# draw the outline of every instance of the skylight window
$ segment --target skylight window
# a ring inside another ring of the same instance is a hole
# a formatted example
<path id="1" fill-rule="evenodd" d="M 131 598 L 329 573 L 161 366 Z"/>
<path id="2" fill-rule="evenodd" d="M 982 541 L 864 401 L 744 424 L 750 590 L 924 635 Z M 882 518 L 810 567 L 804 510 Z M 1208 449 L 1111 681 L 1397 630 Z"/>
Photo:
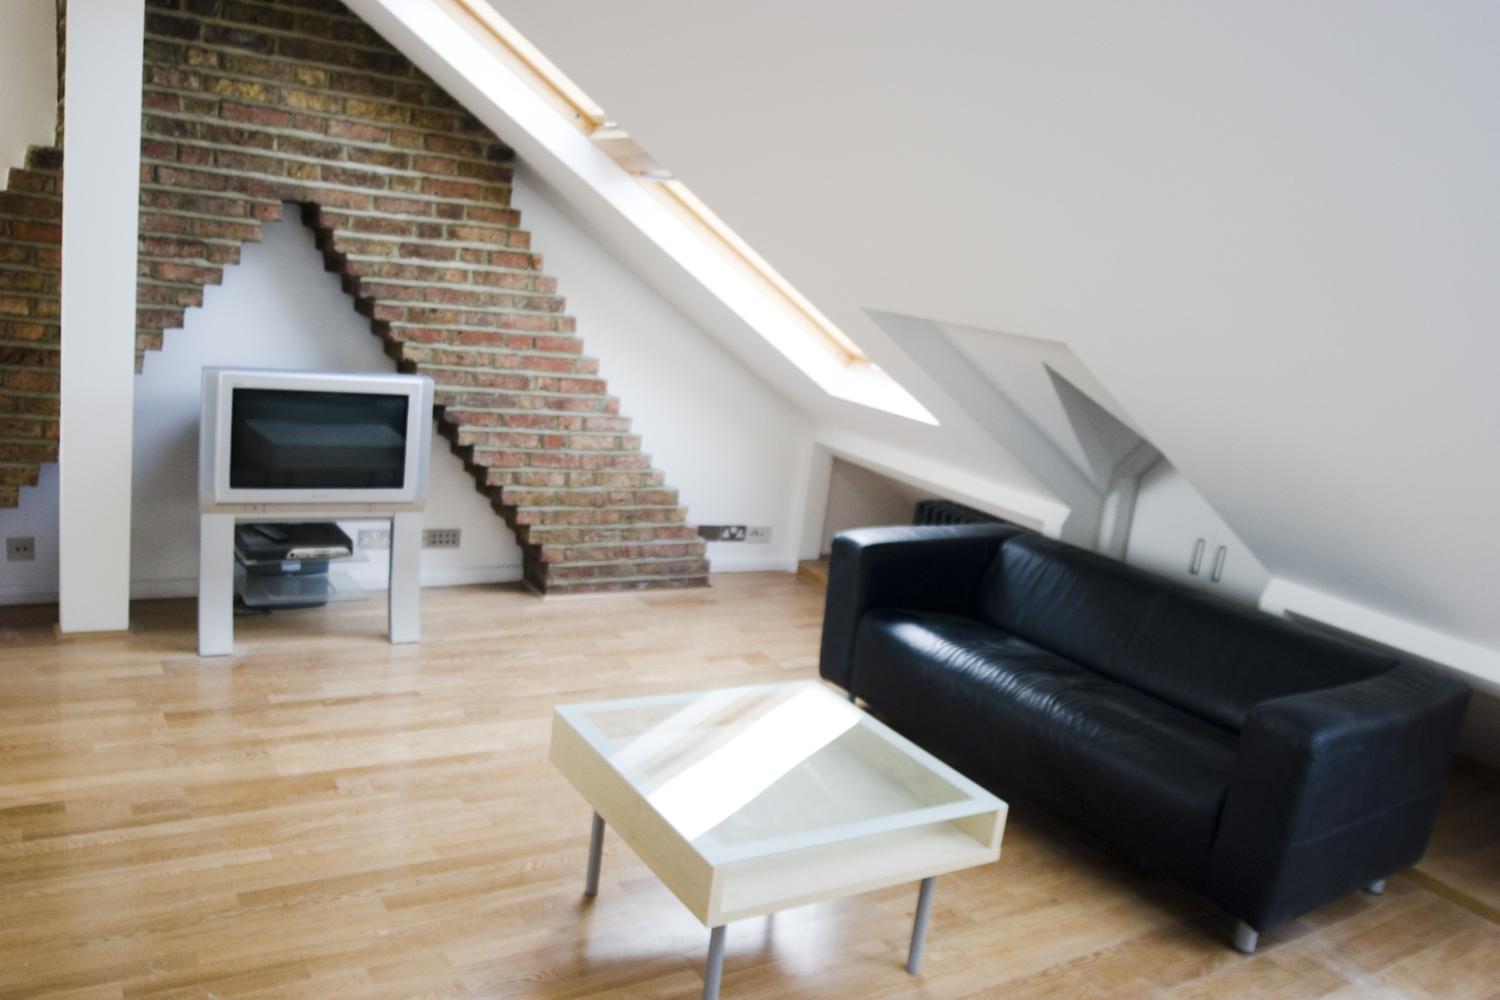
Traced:
<path id="1" fill-rule="evenodd" d="M 440 5 L 495 58 L 632 179 L 635 185 L 694 238 L 690 241 L 674 239 L 659 226 L 648 226 L 636 211 L 633 219 L 652 240 L 713 291 L 727 306 L 829 395 L 935 426 L 939 422 L 739 236 L 666 167 L 655 160 L 635 139 L 484 0 L 440 0 Z"/>

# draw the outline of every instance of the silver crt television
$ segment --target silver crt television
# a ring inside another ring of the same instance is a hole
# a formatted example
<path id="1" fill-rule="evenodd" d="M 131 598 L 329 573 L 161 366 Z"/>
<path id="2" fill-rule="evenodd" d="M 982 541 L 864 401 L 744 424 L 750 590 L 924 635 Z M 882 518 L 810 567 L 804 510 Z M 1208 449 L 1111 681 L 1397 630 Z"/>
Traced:
<path id="1" fill-rule="evenodd" d="M 430 377 L 409 375 L 204 368 L 202 378 L 199 460 L 201 511 L 275 515 L 297 509 L 314 513 L 320 508 L 349 513 L 380 514 L 423 510 L 427 491 L 434 389 Z"/>

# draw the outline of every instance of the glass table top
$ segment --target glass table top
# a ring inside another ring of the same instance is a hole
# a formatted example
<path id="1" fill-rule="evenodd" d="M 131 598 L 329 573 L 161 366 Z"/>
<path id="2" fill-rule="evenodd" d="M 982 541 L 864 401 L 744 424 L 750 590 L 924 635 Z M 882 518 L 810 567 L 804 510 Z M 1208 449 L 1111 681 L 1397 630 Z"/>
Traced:
<path id="1" fill-rule="evenodd" d="M 719 864 L 979 814 L 1004 805 L 995 797 L 818 682 L 799 682 L 563 706 L 556 710 L 658 814 L 711 863 Z"/>

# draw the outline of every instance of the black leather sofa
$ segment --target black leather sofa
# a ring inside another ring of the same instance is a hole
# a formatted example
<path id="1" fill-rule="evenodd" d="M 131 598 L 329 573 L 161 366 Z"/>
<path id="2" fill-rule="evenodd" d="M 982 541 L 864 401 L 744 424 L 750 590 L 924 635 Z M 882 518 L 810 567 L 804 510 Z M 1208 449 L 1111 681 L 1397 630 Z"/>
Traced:
<path id="1" fill-rule="evenodd" d="M 1362 886 L 1378 892 L 1388 875 L 1413 864 L 1425 850 L 1469 693 L 1467 686 L 1372 649 L 1228 603 L 1104 557 L 1007 525 L 873 528 L 847 532 L 834 539 L 819 671 L 905 734 L 1003 794 L 1020 794 L 1137 862 L 1186 883 L 1238 919 L 1235 946 L 1253 952 L 1258 934 Z"/>

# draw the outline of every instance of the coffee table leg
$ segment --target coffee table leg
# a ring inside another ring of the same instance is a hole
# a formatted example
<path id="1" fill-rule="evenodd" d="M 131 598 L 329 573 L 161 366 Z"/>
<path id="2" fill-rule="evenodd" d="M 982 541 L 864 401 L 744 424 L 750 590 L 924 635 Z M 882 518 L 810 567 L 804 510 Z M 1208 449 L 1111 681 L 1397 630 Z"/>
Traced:
<path id="1" fill-rule="evenodd" d="M 936 877 L 928 877 L 921 881 L 918 902 L 915 915 L 907 965 L 906 969 L 911 975 L 919 974 L 930 916 Z"/>
<path id="2" fill-rule="evenodd" d="M 591 837 L 587 864 L 585 894 L 586 898 L 597 896 L 599 882 L 605 826 L 603 818 L 596 811 L 592 817 Z"/>
<path id="3" fill-rule="evenodd" d="M 718 1000 L 720 991 L 725 947 L 725 926 L 712 927 L 704 979 L 703 1000 Z"/>

